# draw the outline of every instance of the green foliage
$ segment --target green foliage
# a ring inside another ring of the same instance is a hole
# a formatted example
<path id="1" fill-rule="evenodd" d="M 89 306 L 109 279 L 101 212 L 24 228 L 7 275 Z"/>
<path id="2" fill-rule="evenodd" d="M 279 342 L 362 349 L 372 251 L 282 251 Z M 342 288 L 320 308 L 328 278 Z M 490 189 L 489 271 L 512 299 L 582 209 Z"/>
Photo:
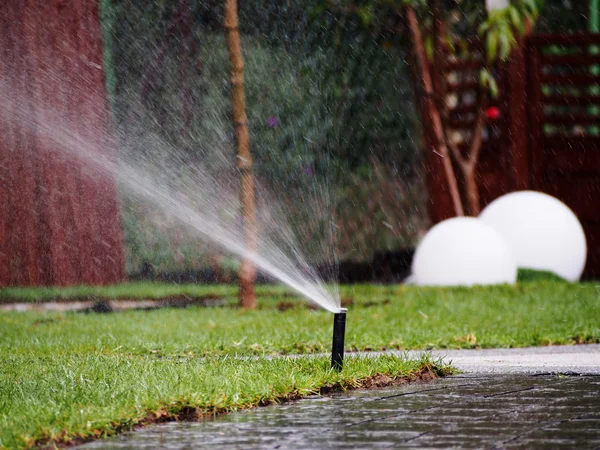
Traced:
<path id="1" fill-rule="evenodd" d="M 512 2 L 508 7 L 485 12 L 484 2 L 474 1 L 441 1 L 440 18 L 444 25 L 443 29 L 445 34 L 442 38 L 446 45 L 446 49 L 450 54 L 464 58 L 476 56 L 477 50 L 472 47 L 473 37 L 477 36 L 483 44 L 483 55 L 487 66 L 482 69 L 479 76 L 481 85 L 487 88 L 493 97 L 497 96 L 498 88 L 495 78 L 490 70 L 497 63 L 506 61 L 522 35 L 526 32 L 528 25 L 535 25 L 543 0 L 518 0 Z M 429 59 L 433 59 L 433 18 L 429 6 L 429 2 L 418 0 L 405 2 L 420 11 L 421 21 L 420 25 L 423 36 L 426 53 Z"/>
<path id="2" fill-rule="evenodd" d="M 336 221 L 343 240 L 353 231 L 343 227 L 345 220 L 356 221 L 365 214 L 357 205 L 362 196 L 359 183 L 376 171 L 373 161 L 383 161 L 411 192 L 423 186 L 418 177 L 418 118 L 412 113 L 414 107 L 400 35 L 384 33 L 388 26 L 373 19 L 376 33 L 365 25 L 368 14 L 348 16 L 338 10 L 334 15 L 317 14 L 320 2 L 308 7 L 300 2 L 273 2 L 269 0 L 254 0 L 240 4 L 240 19 L 245 66 L 245 83 L 252 152 L 260 184 L 275 192 L 284 216 L 301 231 L 300 238 L 311 244 L 334 210 L 344 217 Z M 180 177 L 191 177 L 187 185 L 194 186 L 193 177 L 186 168 L 198 160 L 213 169 L 232 173 L 235 160 L 233 128 L 230 117 L 230 101 L 227 48 L 222 30 L 222 1 L 190 2 L 195 18 L 190 42 L 197 50 L 193 57 L 181 53 L 182 32 L 173 23 L 177 5 L 163 1 L 144 5 L 129 1 L 104 0 L 105 33 L 115 112 L 123 156 L 134 166 L 140 161 L 162 180 L 165 166 L 172 172 L 180 165 Z M 146 262 L 158 270 L 177 271 L 217 266 L 232 268 L 232 259 L 215 258 L 216 249 L 202 243 L 150 206 L 130 198 L 122 191 L 128 273 L 137 273 Z M 385 214 L 400 218 L 411 212 L 410 223 L 424 222 L 425 209 L 417 195 L 396 198 L 393 212 L 387 205 Z M 402 231 L 396 222 L 396 237 L 392 241 L 381 223 L 374 226 L 382 232 L 364 255 L 353 254 L 365 260 L 371 251 L 397 243 L 413 241 L 415 230 Z M 356 240 L 366 242 L 373 230 L 358 230 Z M 190 117 L 185 117 L 182 102 L 185 95 Z M 344 253 L 356 248 L 351 239 Z M 374 215 L 384 213 L 380 204 Z M 177 148 L 176 158 L 168 153 Z"/>
<path id="3" fill-rule="evenodd" d="M 367 259 L 372 251 L 413 244 L 426 224 L 426 208 L 417 191 L 424 188 L 420 176 L 419 125 L 406 64 L 406 41 L 399 12 L 407 2 L 419 11 L 425 33 L 432 29 L 427 0 L 329 0 L 278 2 L 270 0 L 251 0 L 240 3 L 240 20 L 246 67 L 246 81 L 252 152 L 256 158 L 256 173 L 280 196 L 287 212 L 295 208 L 290 221 L 303 225 L 311 221 L 311 211 L 297 207 L 320 195 L 314 179 L 323 179 L 332 200 L 326 212 L 336 211 L 341 253 L 357 259 Z M 164 141 L 187 152 L 190 160 L 201 158 L 211 164 L 219 158 L 209 153 L 212 147 L 233 155 L 233 136 L 229 116 L 228 62 L 222 31 L 222 2 L 218 0 L 190 1 L 194 19 L 192 41 L 199 51 L 190 62 L 180 54 L 182 37 L 173 25 L 178 2 L 160 1 L 141 4 L 131 1 L 102 0 L 103 19 L 109 80 L 119 128 L 133 154 L 145 155 L 150 147 L 147 130 L 155 130 Z M 559 22 L 562 7 L 572 19 L 582 11 L 578 3 L 567 7 L 562 0 L 546 0 L 544 7 L 536 0 L 514 1 L 508 8 L 484 14 L 484 1 L 441 1 L 447 34 L 444 38 L 451 51 L 463 57 L 469 51 L 468 38 L 477 32 L 485 45 L 488 66 L 506 58 L 528 21 L 534 22 L 539 11 L 544 19 Z M 146 260 L 160 270 L 177 270 L 210 266 L 215 249 L 199 244 L 193 237 L 180 239 L 180 230 L 126 199 L 124 211 L 129 272 L 137 272 Z M 499 90 L 490 66 L 478 75 L 481 83 L 494 97 Z M 187 91 L 192 113 L 190 130 L 183 134 L 182 92 Z M 391 196 L 373 207 L 364 204 L 380 190 L 392 189 Z M 379 162 L 389 167 L 389 181 L 377 176 Z M 155 80 L 152 89 L 142 93 L 142 84 L 149 78 Z M 429 55 L 433 55 L 432 37 L 425 35 Z M 181 78 L 182 63 L 188 64 L 187 77 Z M 344 224 L 358 224 L 366 219 L 365 225 L 352 229 Z M 221 265 L 233 266 L 232 259 L 223 259 Z M 309 192 L 303 203 L 296 200 L 305 192 Z M 167 52 L 158 59 L 163 47 Z"/>
<path id="4" fill-rule="evenodd" d="M 549 281 L 561 281 L 565 282 L 566 280 L 552 272 L 548 271 L 543 271 L 532 269 L 520 268 L 518 271 L 518 282 L 526 282 Z"/>
<path id="5" fill-rule="evenodd" d="M 395 167 L 390 167 L 379 161 L 373 161 L 372 166 L 347 175 L 350 179 L 341 184 L 338 189 L 337 198 L 344 199 L 336 204 L 336 212 L 340 225 L 338 229 L 338 252 L 341 260 L 358 260 L 371 259 L 376 252 L 383 252 L 412 247 L 429 225 L 424 213 L 426 208 L 426 190 L 423 180 L 419 179 L 406 180 L 406 176 Z"/>
<path id="6" fill-rule="evenodd" d="M 526 32 L 527 24 L 534 24 L 539 12 L 539 0 L 522 0 L 511 4 L 506 8 L 500 9 L 496 9 L 488 13 L 486 18 L 477 28 L 477 34 L 485 43 L 486 52 L 485 52 L 488 64 L 492 64 L 496 61 L 505 61 L 517 43 L 519 36 Z"/>
<path id="7" fill-rule="evenodd" d="M 488 89 L 492 97 L 497 97 L 498 93 L 498 86 L 496 81 L 494 77 L 491 73 L 488 68 L 484 68 L 480 70 L 480 84 Z"/>
<path id="8" fill-rule="evenodd" d="M 540 10 L 540 14 L 536 24 L 535 32 L 548 33 L 564 33 L 581 32 L 587 30 L 589 14 L 589 1 L 555 0 L 544 0 Z"/>

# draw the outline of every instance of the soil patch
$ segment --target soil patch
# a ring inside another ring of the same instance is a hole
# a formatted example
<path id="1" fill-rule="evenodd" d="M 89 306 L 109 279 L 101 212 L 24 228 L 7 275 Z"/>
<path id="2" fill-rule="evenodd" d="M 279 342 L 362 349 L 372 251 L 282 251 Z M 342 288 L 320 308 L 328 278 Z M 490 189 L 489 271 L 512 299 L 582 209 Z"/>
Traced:
<path id="1" fill-rule="evenodd" d="M 62 299 L 52 302 L 28 303 L 12 303 L 0 305 L 0 311 L 56 311 L 60 312 L 67 311 L 74 311 L 88 313 L 106 313 L 123 311 L 128 310 L 151 310 L 163 308 L 184 308 L 192 306 L 215 307 L 223 307 L 228 304 L 223 297 L 210 294 L 209 295 L 199 296 L 176 295 L 164 297 L 159 299 L 146 299 L 124 298 L 113 299 L 109 298 L 91 297 Z"/>

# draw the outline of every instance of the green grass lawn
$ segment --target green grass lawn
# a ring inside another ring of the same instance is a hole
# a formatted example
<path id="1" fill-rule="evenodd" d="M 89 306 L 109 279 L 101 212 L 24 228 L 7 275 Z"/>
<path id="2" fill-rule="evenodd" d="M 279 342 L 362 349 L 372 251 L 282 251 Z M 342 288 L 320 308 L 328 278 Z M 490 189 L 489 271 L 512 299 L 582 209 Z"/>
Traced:
<path id="1" fill-rule="evenodd" d="M 324 352 L 330 349 L 332 314 L 306 308 L 304 301 L 281 287 L 261 286 L 259 290 L 260 309 L 247 312 L 230 307 L 169 309 L 102 314 L 17 312 L 0 312 L 0 447 L 24 447 L 46 442 L 65 442 L 113 434 L 138 424 L 176 417 L 189 418 L 274 402 L 318 392 L 323 386 L 353 387 L 378 373 L 397 378 L 414 376 L 428 366 L 439 373 L 439 368 L 429 361 L 407 362 L 390 356 L 366 360 L 348 359 L 342 374 L 328 370 L 328 358 L 270 359 L 271 355 Z M 600 342 L 600 285 L 547 280 L 526 282 L 511 286 L 442 289 L 401 286 L 358 285 L 342 287 L 342 297 L 348 308 L 346 348 L 356 350 L 499 347 Z M 235 304 L 235 286 L 181 287 L 141 284 L 89 290 L 72 297 L 135 297 L 134 292 L 169 292 L 164 295 L 221 296 L 226 305 Z M 31 302 L 36 298 L 55 299 L 43 290 L 13 291 L 9 294 Z M 0 296 L 9 298 L 5 289 Z"/>

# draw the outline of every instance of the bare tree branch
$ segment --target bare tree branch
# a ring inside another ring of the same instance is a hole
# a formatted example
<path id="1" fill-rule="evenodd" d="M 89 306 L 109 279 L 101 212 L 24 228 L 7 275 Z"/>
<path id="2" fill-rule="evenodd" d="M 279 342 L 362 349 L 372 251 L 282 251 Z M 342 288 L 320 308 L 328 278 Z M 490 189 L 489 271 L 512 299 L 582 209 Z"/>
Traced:
<path id="1" fill-rule="evenodd" d="M 449 133 L 448 129 L 445 129 L 446 144 L 450 150 L 453 157 L 461 167 L 462 167 L 468 163 L 468 160 L 464 158 L 457 145 L 453 141 Z"/>
<path id="2" fill-rule="evenodd" d="M 414 10 L 410 5 L 406 5 L 405 9 L 407 21 L 411 36 L 424 92 L 424 98 L 421 100 L 426 104 L 426 108 L 435 138 L 435 147 L 437 147 L 437 152 L 442 158 L 442 162 L 446 176 L 455 214 L 458 216 L 464 216 L 464 211 L 457 179 L 454 170 L 444 135 L 444 129 L 439 112 L 436 106 L 434 88 L 423 42 L 423 38 L 419 26 L 416 14 Z"/>
<path id="3" fill-rule="evenodd" d="M 470 170 L 474 170 L 475 166 L 477 165 L 483 142 L 483 131 L 486 119 L 485 113 L 483 108 L 480 108 L 478 112 L 472 134 L 472 137 L 468 153 L 467 160 L 468 165 L 471 166 Z"/>

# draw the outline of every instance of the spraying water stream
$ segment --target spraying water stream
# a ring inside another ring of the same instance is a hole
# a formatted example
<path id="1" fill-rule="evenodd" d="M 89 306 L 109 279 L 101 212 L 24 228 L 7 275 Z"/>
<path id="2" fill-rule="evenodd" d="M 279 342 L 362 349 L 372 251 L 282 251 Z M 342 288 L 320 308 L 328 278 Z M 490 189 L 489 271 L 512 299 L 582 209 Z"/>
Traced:
<path id="1" fill-rule="evenodd" d="M 258 189 L 260 208 L 258 218 L 264 232 L 260 234 L 261 246 L 256 252 L 247 252 L 238 218 L 235 173 L 230 173 L 228 177 L 217 176 L 200 162 L 186 163 L 186 172 L 192 176 L 182 177 L 165 167 L 161 168 L 163 173 L 159 176 L 151 161 L 139 159 L 133 164 L 120 160 L 116 162 L 104 155 L 113 153 L 104 149 L 114 148 L 116 141 L 92 132 L 84 136 L 81 131 L 75 131 L 68 126 L 69 122 L 56 111 L 43 111 L 39 118 L 29 117 L 20 106 L 23 100 L 15 91 L 0 83 L 0 91 L 5 100 L 0 106 L 0 115 L 3 120 L 14 121 L 23 129 L 51 145 L 54 157 L 62 158 L 86 168 L 87 173 L 107 175 L 116 179 L 124 191 L 152 204 L 161 211 L 196 233 L 200 238 L 217 244 L 228 252 L 250 260 L 264 273 L 284 283 L 318 306 L 336 314 L 341 309 L 337 288 L 325 285 L 312 265 L 307 262 L 294 234 L 289 226 L 278 203 L 263 189 Z M 168 153 L 177 166 L 179 152 L 148 130 L 153 145 Z"/>

